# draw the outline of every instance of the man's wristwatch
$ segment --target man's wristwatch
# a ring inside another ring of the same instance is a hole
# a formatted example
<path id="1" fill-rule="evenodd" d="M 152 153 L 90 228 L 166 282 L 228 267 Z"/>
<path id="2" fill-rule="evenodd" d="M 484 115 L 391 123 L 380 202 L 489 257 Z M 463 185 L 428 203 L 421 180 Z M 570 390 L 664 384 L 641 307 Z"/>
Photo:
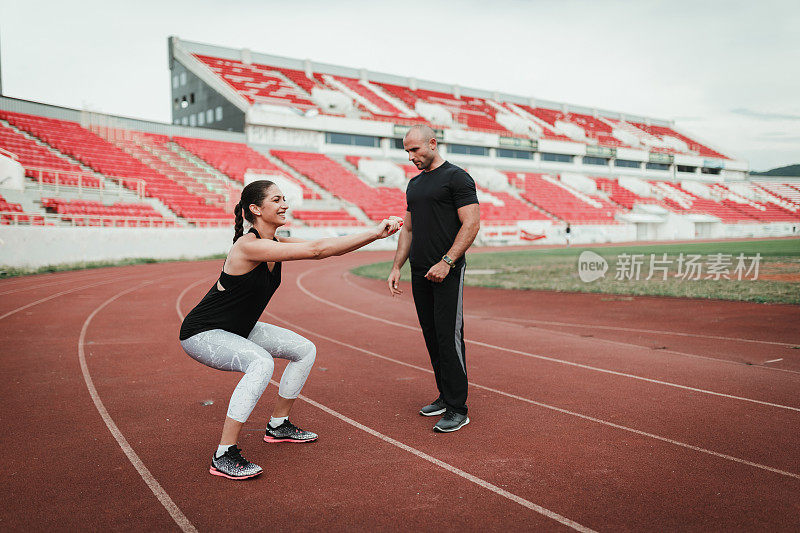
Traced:
<path id="1" fill-rule="evenodd" d="M 451 269 L 454 268 L 455 264 L 455 262 L 451 258 L 446 255 L 445 254 L 442 258 L 442 262 L 443 260 Z"/>

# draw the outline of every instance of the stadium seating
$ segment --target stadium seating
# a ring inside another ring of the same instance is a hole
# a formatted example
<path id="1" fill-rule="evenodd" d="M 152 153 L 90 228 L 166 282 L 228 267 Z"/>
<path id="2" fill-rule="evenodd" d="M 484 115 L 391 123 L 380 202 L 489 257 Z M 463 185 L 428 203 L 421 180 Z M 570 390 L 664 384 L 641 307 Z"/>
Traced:
<path id="1" fill-rule="evenodd" d="M 188 220 L 229 219 L 232 215 L 218 207 L 207 205 L 205 198 L 191 193 L 183 186 L 95 134 L 81 127 L 78 123 L 30 115 L 8 112 L 2 112 L 0 116 L 17 127 L 23 129 L 64 153 L 80 161 L 84 164 L 105 175 L 122 178 L 125 185 L 134 190 L 138 187 L 138 180 L 143 180 L 146 184 L 145 195 L 159 199 L 173 211 Z M 136 178 L 132 180 L 124 178 Z"/>
<path id="2" fill-rule="evenodd" d="M 784 200 L 796 208 L 800 208 L 800 189 L 789 184 L 785 184 L 765 181 L 753 181 L 754 185 L 771 194 L 775 195 Z"/>
<path id="3" fill-rule="evenodd" d="M 309 188 L 306 184 L 285 172 L 274 164 L 265 156 L 242 143 L 225 142 L 183 137 L 174 137 L 174 142 L 239 183 L 244 184 L 244 177 L 247 170 L 260 170 L 267 174 L 280 175 L 301 187 L 304 199 L 320 199 L 320 194 Z"/>
<path id="4" fill-rule="evenodd" d="M 643 197 L 623 187 L 619 184 L 617 179 L 598 177 L 591 178 L 597 183 L 598 189 L 608 194 L 609 199 L 618 204 L 628 209 L 632 209 L 635 204 L 663 205 L 658 199 L 650 197 Z"/>
<path id="5" fill-rule="evenodd" d="M 421 172 L 415 165 L 411 164 L 402 164 L 401 166 L 405 173 L 407 179 L 413 178 L 420 174 Z"/>
<path id="6" fill-rule="evenodd" d="M 25 214 L 20 203 L 9 203 L 0 193 L 0 220 L 0 224 L 6 225 L 15 224 L 23 224 L 44 225 L 44 217 L 37 215 L 29 215 Z"/>
<path id="7" fill-rule="evenodd" d="M 304 223 L 309 226 L 319 227 L 330 226 L 356 226 L 363 225 L 363 223 L 345 211 L 341 210 L 332 211 L 326 210 L 291 210 L 290 215 L 294 218 Z"/>
<path id="8" fill-rule="evenodd" d="M 686 190 L 676 183 L 661 181 L 653 181 L 652 183 L 667 195 L 662 199 L 670 209 L 679 213 L 697 213 L 715 216 L 725 223 L 753 222 L 759 220 L 750 215 L 729 205 L 722 204 L 711 199 L 703 198 Z"/>
<path id="9" fill-rule="evenodd" d="M 300 91 L 277 74 L 281 71 L 271 66 L 255 64 L 247 64 L 234 60 L 217 58 L 201 55 L 195 56 L 204 63 L 234 89 L 252 103 L 258 102 L 276 105 L 289 105 L 303 109 L 317 108 L 315 104 Z"/>
<path id="10" fill-rule="evenodd" d="M 599 199 L 591 199 L 593 203 L 581 198 L 565 187 L 558 184 L 556 180 L 544 174 L 526 173 L 506 173 L 510 174 L 516 174 L 515 178 L 524 182 L 523 198 L 548 213 L 559 219 L 574 225 L 584 224 L 616 224 L 615 215 L 621 209 Z"/>
<path id="11" fill-rule="evenodd" d="M 546 220 L 552 220 L 552 218 L 523 201 L 506 192 L 490 191 L 479 186 L 476 186 L 478 191 L 489 194 L 495 198 L 503 202 L 502 206 L 496 205 L 490 202 L 482 202 L 480 206 L 480 213 L 481 221 L 493 224 L 514 224 L 519 221 Z"/>
<path id="12" fill-rule="evenodd" d="M 378 108 L 383 115 L 401 117 L 403 112 L 363 84 L 358 80 L 342 76 L 334 76 L 335 79 L 343 84 L 353 91 L 366 99 Z"/>
<path id="13" fill-rule="evenodd" d="M 397 188 L 387 187 L 371 187 L 362 181 L 354 174 L 323 154 L 274 150 L 270 153 L 278 158 L 334 195 L 359 207 L 370 219 L 378 221 L 391 215 L 402 216 L 405 212 L 406 206 L 404 193 Z"/>
<path id="14" fill-rule="evenodd" d="M 180 167 L 188 163 L 164 146 L 169 142 L 168 136 L 136 132 L 130 133 L 125 137 L 107 139 L 112 143 L 145 164 L 183 187 L 192 194 L 203 197 L 209 205 L 224 208 L 226 200 L 230 195 L 226 189 L 226 194 L 213 192 L 196 180 L 185 173 Z M 162 158 L 168 158 L 167 162 Z"/>
<path id="15" fill-rule="evenodd" d="M 709 184 L 709 189 L 716 195 L 722 204 L 745 213 L 752 217 L 765 222 L 792 222 L 800 220 L 800 210 L 791 211 L 788 206 L 768 201 L 766 196 L 755 193 L 755 189 L 746 184 L 739 184 L 739 187 L 750 188 L 751 195 L 746 196 L 733 191 L 727 185 L 717 184 Z"/>
<path id="16" fill-rule="evenodd" d="M 565 122 L 577 125 L 583 129 L 587 138 L 592 139 L 602 146 L 616 147 L 625 146 L 623 142 L 616 138 L 612 134 L 612 127 L 604 122 L 589 115 L 574 113 L 565 113 L 555 110 L 543 108 L 531 108 L 526 106 L 526 110 L 532 114 L 555 128 L 558 121 Z"/>
<path id="17" fill-rule="evenodd" d="M 573 140 L 557 123 L 571 124 L 585 133 L 585 139 L 577 135 L 578 141 L 609 147 L 626 147 L 636 136 L 654 152 L 676 153 L 676 147 L 663 142 L 666 135 L 685 143 L 688 152 L 704 157 L 727 158 L 724 155 L 668 127 L 621 120 L 519 104 L 511 105 L 507 102 L 496 102 L 482 98 L 469 96 L 457 96 L 448 92 L 412 88 L 390 83 L 370 81 L 366 84 L 355 78 L 317 72 L 310 76 L 299 70 L 200 55 L 195 56 L 251 103 L 257 102 L 295 107 L 301 110 L 315 108 L 322 114 L 343 116 L 317 107 L 310 97 L 315 87 L 355 94 L 356 114 L 367 120 L 389 121 L 401 124 L 430 123 L 425 118 L 418 116 L 410 117 L 389 100 L 400 101 L 413 112 L 418 102 L 437 105 L 450 113 L 455 124 L 429 124 L 435 127 L 453 127 L 508 136 L 520 136 L 497 121 L 498 108 L 531 120 L 539 126 L 542 138 L 568 141 Z M 614 128 L 627 133 L 626 142 L 614 136 Z"/>
<path id="18" fill-rule="evenodd" d="M 538 117 L 531 106 L 520 104 L 515 104 L 515 107 L 521 110 L 521 112 L 527 116 L 526 118 L 531 118 L 536 119 L 535 122 L 542 128 L 542 138 L 553 140 L 572 141 L 572 139 L 558 132 L 552 125 Z M 511 105 L 504 103 L 504 107 L 511 109 Z"/>
<path id="19" fill-rule="evenodd" d="M 64 157 L 59 157 L 56 153 L 44 146 L 0 123 L 0 146 L 18 157 L 19 162 L 25 167 L 27 176 L 32 177 L 37 176 L 40 172 L 35 172 L 33 168 L 79 173 L 83 172 L 81 168 Z M 42 171 L 44 182 L 54 182 L 56 174 L 52 172 Z M 8 115 L 0 110 L 0 118 L 5 119 Z M 92 186 L 87 182 L 86 186 Z"/>
<path id="20" fill-rule="evenodd" d="M 163 216 L 148 204 L 122 203 L 118 202 L 112 205 L 106 205 L 96 201 L 84 200 L 76 200 L 68 201 L 56 198 L 41 198 L 42 206 L 50 212 L 59 214 L 63 220 L 72 222 L 76 225 L 103 226 L 124 226 L 128 227 L 143 226 L 171 227 L 175 225 L 174 221 L 164 220 Z"/>
<path id="21" fill-rule="evenodd" d="M 706 157 L 711 157 L 723 159 L 728 159 L 726 156 L 703 145 L 683 135 L 668 127 L 655 125 L 647 125 L 643 123 L 631 122 L 631 124 L 649 134 L 661 139 L 665 136 L 669 136 L 677 139 L 685 143 L 691 151 L 696 153 L 701 156 Z"/>

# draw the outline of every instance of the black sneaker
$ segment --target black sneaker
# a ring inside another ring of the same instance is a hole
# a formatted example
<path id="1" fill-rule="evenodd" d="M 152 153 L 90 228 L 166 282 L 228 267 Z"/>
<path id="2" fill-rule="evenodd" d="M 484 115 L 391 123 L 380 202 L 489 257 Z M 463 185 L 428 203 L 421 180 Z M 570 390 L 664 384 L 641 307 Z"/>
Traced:
<path id="1" fill-rule="evenodd" d="M 452 432 L 457 430 L 469 423 L 469 419 L 466 414 L 461 414 L 452 410 L 447 410 L 444 415 L 436 424 L 433 429 L 435 432 Z"/>
<path id="2" fill-rule="evenodd" d="M 423 416 L 434 416 L 442 414 L 446 412 L 446 406 L 440 398 L 430 404 L 425 406 L 420 409 L 419 414 Z"/>
<path id="3" fill-rule="evenodd" d="M 235 445 L 229 448 L 222 456 L 218 457 L 214 453 L 209 471 L 213 475 L 224 477 L 229 479 L 238 480 L 248 479 L 257 476 L 262 473 L 263 469 L 259 466 L 246 460 L 241 454 L 241 450 Z"/>
<path id="4" fill-rule="evenodd" d="M 302 430 L 290 422 L 287 418 L 281 425 L 276 428 L 272 428 L 268 423 L 267 425 L 264 440 L 265 442 L 276 443 L 283 442 L 300 443 L 316 441 L 318 435 L 312 432 Z"/>

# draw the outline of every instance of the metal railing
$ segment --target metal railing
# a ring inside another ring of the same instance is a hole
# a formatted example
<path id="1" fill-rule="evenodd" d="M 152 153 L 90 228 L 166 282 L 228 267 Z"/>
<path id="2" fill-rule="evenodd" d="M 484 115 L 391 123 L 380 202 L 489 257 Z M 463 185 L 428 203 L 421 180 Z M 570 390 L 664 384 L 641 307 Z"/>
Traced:
<path id="1" fill-rule="evenodd" d="M 187 219 L 188 226 L 200 228 L 221 227 L 228 227 L 233 228 L 234 222 L 233 218 L 219 219 Z"/>
<path id="2" fill-rule="evenodd" d="M 177 221 L 173 219 L 166 219 L 153 217 L 119 216 L 88 214 L 53 214 L 49 213 L 45 214 L 20 212 L 16 211 L 0 211 L 0 223 L 4 225 L 32 225 L 96 227 L 125 227 L 148 228 L 159 228 L 178 227 Z"/>
<path id="3" fill-rule="evenodd" d="M 42 167 L 25 167 L 27 176 L 38 182 L 40 194 L 44 194 L 44 185 L 53 186 L 57 195 L 61 187 L 70 187 L 69 191 L 76 187 L 80 198 L 86 190 L 99 193 L 100 199 L 109 194 L 121 197 L 126 191 L 135 193 L 139 201 L 143 200 L 145 193 L 146 182 L 139 178 L 111 176 L 107 175 L 99 176 L 86 172 L 68 171 Z M 109 186 L 105 180 L 115 182 Z"/>
<path id="4" fill-rule="evenodd" d="M 15 161 L 19 160 L 18 156 L 14 153 L 7 150 L 1 147 L 0 148 L 0 155 L 3 155 L 10 158 Z"/>

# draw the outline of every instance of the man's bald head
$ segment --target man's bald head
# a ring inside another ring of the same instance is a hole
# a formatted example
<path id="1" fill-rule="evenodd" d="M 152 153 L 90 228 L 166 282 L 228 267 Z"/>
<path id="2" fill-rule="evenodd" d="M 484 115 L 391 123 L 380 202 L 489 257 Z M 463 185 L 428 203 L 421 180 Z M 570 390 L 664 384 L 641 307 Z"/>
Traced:
<path id="1" fill-rule="evenodd" d="M 409 160 L 419 169 L 425 171 L 430 170 L 432 164 L 434 169 L 443 161 L 438 152 L 438 145 L 435 132 L 429 125 L 413 125 L 405 136 L 403 142 L 404 148 L 409 155 Z"/>
<path id="2" fill-rule="evenodd" d="M 435 139 L 436 135 L 434 130 L 430 126 L 422 124 L 418 124 L 411 127 L 409 131 L 406 133 L 405 138 L 412 138 L 420 142 L 426 143 L 433 139 Z"/>

